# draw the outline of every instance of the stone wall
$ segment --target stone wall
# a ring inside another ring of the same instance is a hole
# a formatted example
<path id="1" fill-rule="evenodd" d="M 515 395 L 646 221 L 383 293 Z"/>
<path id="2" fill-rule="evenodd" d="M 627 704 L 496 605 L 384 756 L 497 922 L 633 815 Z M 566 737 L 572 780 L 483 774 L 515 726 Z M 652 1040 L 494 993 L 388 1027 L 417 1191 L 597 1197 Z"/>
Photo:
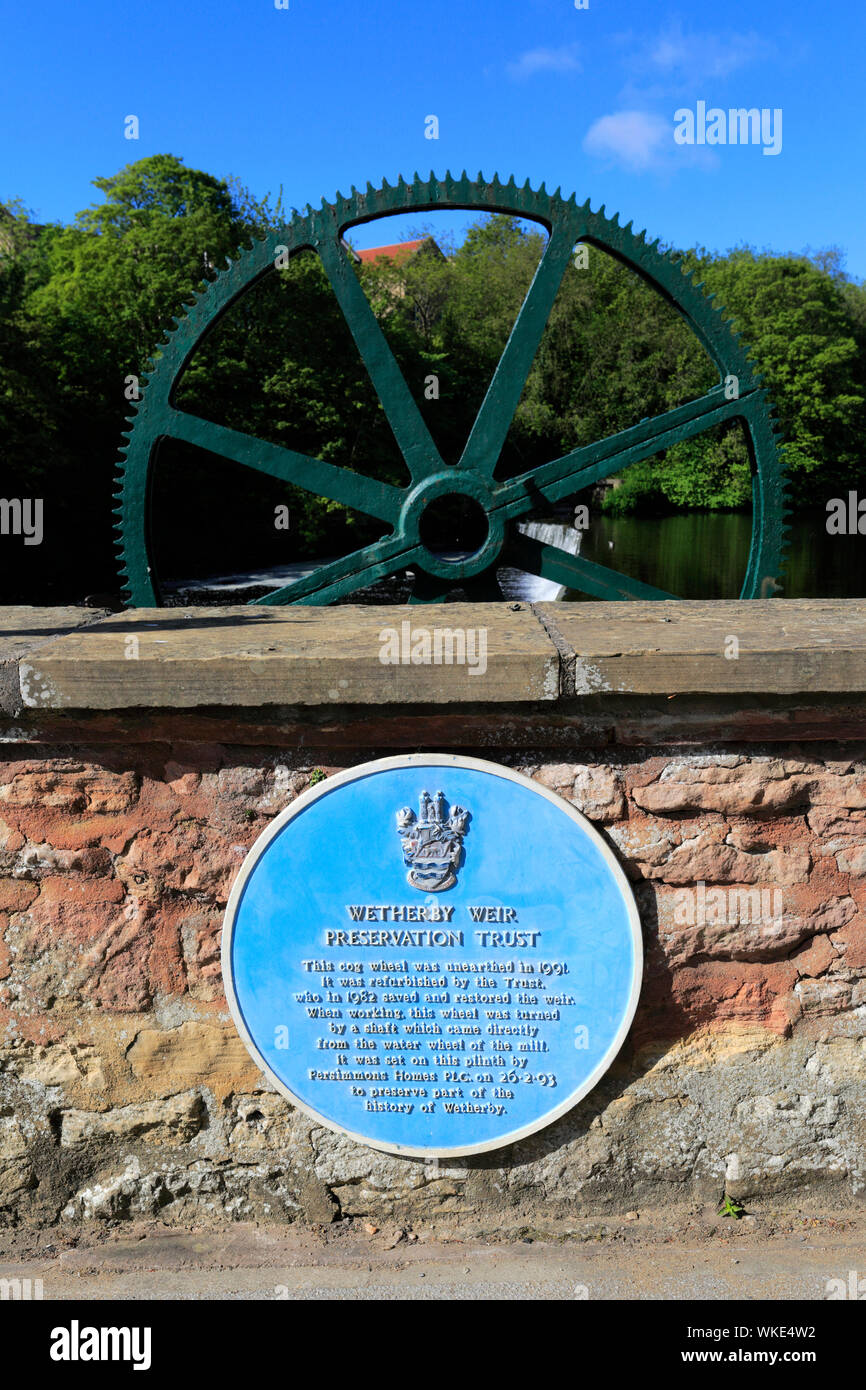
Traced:
<path id="1" fill-rule="evenodd" d="M 490 1224 L 682 1198 L 714 1199 L 724 1190 L 753 1198 L 819 1186 L 835 1201 L 856 1201 L 866 1181 L 866 748 L 812 747 L 592 750 L 566 762 L 541 750 L 497 755 L 571 801 L 610 838 L 634 884 L 645 932 L 646 968 L 641 1001 L 628 1043 L 603 1083 L 567 1117 L 513 1149 L 443 1167 L 379 1154 L 316 1126 L 271 1090 L 249 1058 L 227 1013 L 218 961 L 222 916 L 230 886 L 245 853 L 270 818 L 307 786 L 315 765 L 286 748 L 166 744 L 4 747 L 0 802 L 0 1207 L 6 1219 L 56 1220 L 158 1213 L 167 1219 L 238 1217 L 329 1220 L 337 1213 L 418 1220 L 455 1212 Z M 358 758 L 314 764 L 328 774 Z"/>
<path id="2" fill-rule="evenodd" d="M 381 667 L 370 610 L 215 610 L 112 615 L 77 610 L 0 612 L 0 1222 L 50 1223 L 156 1214 L 169 1221 L 334 1219 L 342 1215 L 456 1223 L 477 1231 L 547 1225 L 558 1218 L 720 1196 L 861 1205 L 866 1184 L 866 631 L 862 605 L 775 602 L 763 604 L 540 605 L 538 612 L 475 605 L 471 620 L 489 624 L 490 677 L 482 682 L 460 671 Z M 424 750 L 470 753 L 520 769 L 574 803 L 610 841 L 634 885 L 644 931 L 646 959 L 641 1001 L 627 1043 L 600 1085 L 567 1116 L 518 1145 L 453 1165 L 382 1155 L 312 1123 L 269 1087 L 241 1044 L 225 1006 L 219 960 L 222 915 L 233 878 L 261 829 L 318 775 L 392 753 Z M 741 634 L 742 665 L 721 655 L 730 632 Z"/>

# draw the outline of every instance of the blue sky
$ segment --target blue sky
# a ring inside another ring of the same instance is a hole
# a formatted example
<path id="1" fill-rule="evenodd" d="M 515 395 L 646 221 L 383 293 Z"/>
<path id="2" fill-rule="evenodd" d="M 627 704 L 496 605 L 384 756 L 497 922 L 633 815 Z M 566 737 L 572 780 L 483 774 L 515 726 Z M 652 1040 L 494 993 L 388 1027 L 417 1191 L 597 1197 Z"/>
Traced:
<path id="1" fill-rule="evenodd" d="M 352 185 L 433 169 L 508 174 L 590 198 L 670 243 L 723 249 L 744 242 L 781 251 L 840 246 L 850 275 L 866 277 L 866 181 L 864 177 L 864 69 L 866 6 L 835 0 L 732 0 L 712 7 L 592 0 L 580 11 L 571 0 L 295 0 L 283 11 L 271 0 L 206 0 L 190 7 L 163 0 L 128 7 L 113 0 L 40 0 L 39 5 L 2 0 L 3 80 L 0 90 L 0 198 L 20 197 L 42 221 L 67 219 L 98 196 L 89 182 L 149 153 L 170 152 L 218 176 L 237 175 L 259 195 L 283 185 L 286 203 L 301 207 Z M 711 108 L 752 107 L 783 111 L 781 152 L 765 156 L 760 145 L 676 145 L 673 113 L 701 102 Z M 400 229 L 378 225 L 355 234 L 360 246 L 397 238 Z M 139 140 L 124 139 L 124 117 L 139 117 Z M 439 140 L 425 139 L 425 116 L 439 117 Z"/>

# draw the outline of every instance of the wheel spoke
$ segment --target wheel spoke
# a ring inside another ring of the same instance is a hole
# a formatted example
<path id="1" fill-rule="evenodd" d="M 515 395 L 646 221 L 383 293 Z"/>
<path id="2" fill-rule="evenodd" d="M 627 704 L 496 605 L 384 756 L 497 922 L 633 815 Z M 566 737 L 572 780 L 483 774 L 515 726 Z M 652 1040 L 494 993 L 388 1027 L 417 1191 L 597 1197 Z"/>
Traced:
<path id="1" fill-rule="evenodd" d="M 535 539 L 518 532 L 509 545 L 507 563 L 571 589 L 576 589 L 597 598 L 611 600 L 676 600 L 677 596 L 644 583 Z"/>
<path id="2" fill-rule="evenodd" d="M 437 449 L 360 283 L 345 253 L 336 241 L 326 236 L 318 248 L 322 263 L 368 374 L 376 391 L 413 481 L 419 481 L 443 464 Z"/>
<path id="3" fill-rule="evenodd" d="M 581 447 L 529 473 L 507 481 L 497 491 L 497 506 L 506 506 L 509 517 L 520 516 L 539 503 L 557 501 L 660 451 L 738 416 L 747 416 L 756 393 L 736 400 L 725 400 L 723 386 L 718 386 L 699 398 L 658 416 L 643 421 L 617 434 Z"/>
<path id="4" fill-rule="evenodd" d="M 492 601 L 501 602 L 505 596 L 499 582 L 497 573 L 501 560 L 476 576 L 466 580 L 463 586 L 467 601 L 476 602 L 488 602 Z"/>
<path id="5" fill-rule="evenodd" d="M 422 553 L 421 547 L 407 548 L 405 538 L 395 535 L 322 566 L 309 575 L 252 602 L 264 605 L 280 605 L 301 602 L 312 605 L 327 605 L 412 564 Z"/>
<path id="6" fill-rule="evenodd" d="M 169 432 L 172 437 L 202 448 L 260 472 L 394 525 L 398 520 L 402 498 L 400 490 L 388 484 L 214 423 L 180 410 L 172 414 Z"/>
<path id="7" fill-rule="evenodd" d="M 567 206 L 564 217 L 555 223 L 552 233 L 479 411 L 458 466 L 465 469 L 474 469 L 489 478 L 493 475 L 571 254 L 580 224 L 579 210 Z"/>
<path id="8" fill-rule="evenodd" d="M 414 583 L 408 602 L 413 605 L 435 603 L 443 601 L 452 587 L 451 581 L 428 574 L 423 569 L 417 568 L 414 573 Z"/>

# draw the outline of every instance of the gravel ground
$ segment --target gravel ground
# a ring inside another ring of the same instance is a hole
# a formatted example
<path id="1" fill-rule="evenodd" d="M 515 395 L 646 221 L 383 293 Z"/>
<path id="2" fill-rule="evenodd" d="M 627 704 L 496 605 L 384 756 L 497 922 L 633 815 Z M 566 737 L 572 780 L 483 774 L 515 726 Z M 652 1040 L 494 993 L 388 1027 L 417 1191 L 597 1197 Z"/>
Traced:
<path id="1" fill-rule="evenodd" d="M 715 1213 L 697 1210 L 672 1218 L 659 1213 L 577 1223 L 570 1229 L 508 1240 L 458 1239 L 454 1232 L 380 1228 L 354 1220 L 331 1227 L 260 1227 L 243 1225 L 196 1231 L 153 1223 L 33 1233 L 0 1231 L 0 1278 L 42 1279 L 44 1299 L 109 1300 L 142 1299 L 199 1300 L 477 1301 L 482 1300 L 765 1300 L 827 1300 L 829 1280 L 848 1281 L 853 1270 L 866 1286 L 866 1216 L 860 1213 L 819 1216 L 801 1213 L 753 1215 L 738 1222 L 718 1218 Z"/>

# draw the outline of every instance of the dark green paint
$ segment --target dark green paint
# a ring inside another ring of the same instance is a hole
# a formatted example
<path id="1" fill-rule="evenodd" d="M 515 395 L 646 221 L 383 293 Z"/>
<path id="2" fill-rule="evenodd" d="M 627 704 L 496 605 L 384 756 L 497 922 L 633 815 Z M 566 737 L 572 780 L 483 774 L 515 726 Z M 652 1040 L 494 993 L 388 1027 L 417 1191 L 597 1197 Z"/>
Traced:
<path id="1" fill-rule="evenodd" d="M 414 602 L 438 602 L 457 584 L 476 600 L 497 597 L 496 568 L 510 564 L 601 599 L 674 598 L 600 565 L 521 536 L 514 522 L 671 445 L 735 417 L 744 421 L 754 471 L 752 544 L 741 598 L 767 597 L 778 591 L 785 535 L 785 478 L 778 451 L 777 426 L 744 349 L 712 303 L 680 268 L 680 263 L 613 218 L 541 189 L 464 176 L 458 179 L 400 181 L 310 209 L 249 250 L 197 296 L 164 344 L 132 419 L 118 491 L 121 568 L 129 606 L 153 606 L 162 601 L 150 557 L 150 490 L 153 462 L 160 439 L 172 436 L 387 522 L 391 534 L 256 602 L 329 604 L 408 566 L 417 572 Z M 317 251 L 409 470 L 411 484 L 402 489 L 186 414 L 173 405 L 173 390 L 197 343 L 229 306 L 274 268 L 283 247 L 292 255 L 307 247 Z M 539 221 L 550 238 L 457 466 L 444 464 L 340 242 L 348 228 L 389 214 L 445 209 L 507 213 Z M 573 248 L 578 241 L 601 248 L 642 276 L 688 323 L 719 371 L 719 383 L 699 399 L 511 479 L 496 483 L 494 471 Z M 454 565 L 433 554 L 420 542 L 419 521 L 425 506 L 448 491 L 478 499 L 488 515 L 489 536 L 479 552 Z M 739 399 L 726 400 L 724 382 L 729 375 L 739 378 Z"/>

